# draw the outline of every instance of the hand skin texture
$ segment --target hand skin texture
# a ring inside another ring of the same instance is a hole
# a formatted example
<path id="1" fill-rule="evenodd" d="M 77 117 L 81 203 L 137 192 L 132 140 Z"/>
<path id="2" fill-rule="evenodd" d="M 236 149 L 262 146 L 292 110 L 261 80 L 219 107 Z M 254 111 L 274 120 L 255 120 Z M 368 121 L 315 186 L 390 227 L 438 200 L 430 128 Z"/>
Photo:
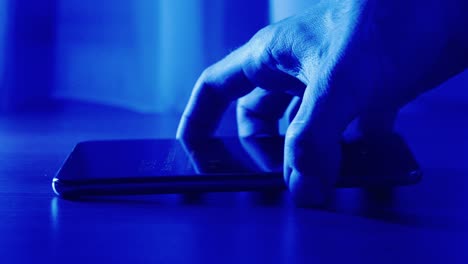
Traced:
<path id="1" fill-rule="evenodd" d="M 284 179 L 296 203 L 301 206 L 319 206 L 326 202 L 329 197 L 338 174 L 340 158 L 340 140 L 345 129 L 354 120 L 363 136 L 374 136 L 392 129 L 397 110 L 422 93 L 434 87 L 467 68 L 468 64 L 468 10 L 466 0 L 428 0 L 424 1 L 404 0 L 325 0 L 315 2 L 311 8 L 302 13 L 266 27 L 253 36 L 247 43 L 204 71 L 196 83 L 180 122 L 177 134 L 178 138 L 193 138 L 212 136 L 224 112 L 231 102 L 238 99 L 237 108 L 237 119 L 240 136 L 278 135 L 278 121 L 288 109 L 292 118 L 287 129 L 284 158 Z"/>

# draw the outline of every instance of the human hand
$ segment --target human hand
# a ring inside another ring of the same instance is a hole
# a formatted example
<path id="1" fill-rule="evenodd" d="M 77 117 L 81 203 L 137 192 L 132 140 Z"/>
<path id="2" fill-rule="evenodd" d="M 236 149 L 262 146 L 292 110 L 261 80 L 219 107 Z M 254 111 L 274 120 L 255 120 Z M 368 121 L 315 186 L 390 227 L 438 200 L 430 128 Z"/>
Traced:
<path id="1" fill-rule="evenodd" d="M 468 62 L 466 37 L 461 37 L 468 23 L 462 14 L 468 10 L 462 0 L 441 1 L 390 1 L 338 0 L 334 1 L 322 1 L 303 13 L 262 29 L 247 43 L 204 71 L 196 83 L 179 125 L 177 137 L 182 138 L 208 137 L 213 134 L 224 112 L 231 102 L 238 99 L 237 118 L 240 136 L 278 135 L 278 121 L 290 106 L 291 121 L 287 129 L 284 158 L 284 179 L 292 194 L 293 199 L 300 205 L 320 205 L 326 201 L 338 176 L 340 157 L 340 141 L 344 130 L 355 119 L 361 134 L 372 136 L 392 129 L 394 118 L 399 108 L 422 93 L 465 69 Z"/>

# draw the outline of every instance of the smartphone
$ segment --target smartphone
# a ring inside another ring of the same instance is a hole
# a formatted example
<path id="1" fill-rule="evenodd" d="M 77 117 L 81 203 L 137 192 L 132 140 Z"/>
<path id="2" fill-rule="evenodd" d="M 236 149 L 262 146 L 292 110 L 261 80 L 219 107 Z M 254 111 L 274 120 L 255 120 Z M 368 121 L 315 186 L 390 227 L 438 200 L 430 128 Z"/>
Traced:
<path id="1" fill-rule="evenodd" d="M 205 192 L 282 190 L 286 188 L 283 179 L 283 159 L 284 137 L 218 138 L 211 138 L 188 141 L 172 139 L 156 139 L 89 141 L 78 143 L 57 173 L 52 182 L 54 193 L 65 198 L 76 198 L 86 196 L 144 194 L 155 194 Z M 405 141 L 399 135 L 393 134 L 384 140 L 372 141 L 359 140 L 342 142 L 342 159 L 339 179 L 335 187 L 383 187 L 415 184 L 421 180 L 421 172 L 419 166 Z"/>

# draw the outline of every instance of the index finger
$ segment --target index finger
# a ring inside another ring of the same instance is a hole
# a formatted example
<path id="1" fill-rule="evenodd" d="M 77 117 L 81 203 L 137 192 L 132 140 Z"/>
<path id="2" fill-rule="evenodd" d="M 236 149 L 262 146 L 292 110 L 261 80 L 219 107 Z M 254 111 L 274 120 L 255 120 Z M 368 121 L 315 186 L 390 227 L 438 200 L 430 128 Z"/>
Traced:
<path id="1" fill-rule="evenodd" d="M 255 85 L 250 82 L 243 69 L 248 59 L 247 51 L 245 46 L 233 52 L 222 60 L 205 70 L 198 80 L 195 85 L 188 103 L 184 111 L 179 124 L 177 132 L 177 138 L 189 138 L 208 137 L 213 135 L 219 123 L 222 116 L 231 102 L 245 95 L 254 89 Z"/>

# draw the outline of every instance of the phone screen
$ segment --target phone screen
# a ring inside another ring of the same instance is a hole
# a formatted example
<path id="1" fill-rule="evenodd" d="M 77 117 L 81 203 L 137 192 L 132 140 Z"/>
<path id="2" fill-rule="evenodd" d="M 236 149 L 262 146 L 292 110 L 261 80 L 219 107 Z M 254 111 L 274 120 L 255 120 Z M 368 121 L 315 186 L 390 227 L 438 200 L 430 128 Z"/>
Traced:
<path id="1" fill-rule="evenodd" d="M 284 188 L 282 177 L 283 150 L 284 138 L 280 137 L 245 138 L 217 138 L 201 139 L 191 142 L 172 139 L 92 141 L 79 143 L 72 152 L 53 180 L 54 191 L 61 196 L 71 196 L 113 194 L 168 193 L 194 191 L 228 191 L 260 189 L 266 188 L 273 189 Z"/>
<path id="2" fill-rule="evenodd" d="M 284 137 L 233 138 L 213 138 L 194 140 L 190 142 L 172 139 L 159 139 L 90 141 L 79 143 L 69 156 L 53 180 L 54 191 L 59 195 L 66 197 L 89 195 L 165 193 L 176 193 L 208 191 L 233 191 L 273 189 L 284 189 L 283 173 L 283 155 Z M 418 182 L 421 175 L 418 164 L 403 139 L 395 134 L 377 143 L 361 141 L 343 142 L 342 151 L 341 173 L 336 187 L 356 187 L 406 185 Z"/>
<path id="3" fill-rule="evenodd" d="M 283 138 L 260 138 L 255 140 L 256 145 L 249 148 L 248 144 L 253 144 L 254 139 L 226 138 L 213 138 L 209 139 L 199 140 L 190 143 L 172 139 L 91 141 L 79 143 L 73 151 L 63 169 L 62 179 L 78 181 L 119 179 L 120 178 L 132 179 L 152 177 L 187 177 L 195 175 L 233 175 L 271 172 L 276 169 L 281 170 Z M 260 161 L 255 159 L 254 154 L 248 152 L 259 145 L 266 145 L 268 154 L 264 157 L 277 165 L 270 164 L 266 166 Z"/>

